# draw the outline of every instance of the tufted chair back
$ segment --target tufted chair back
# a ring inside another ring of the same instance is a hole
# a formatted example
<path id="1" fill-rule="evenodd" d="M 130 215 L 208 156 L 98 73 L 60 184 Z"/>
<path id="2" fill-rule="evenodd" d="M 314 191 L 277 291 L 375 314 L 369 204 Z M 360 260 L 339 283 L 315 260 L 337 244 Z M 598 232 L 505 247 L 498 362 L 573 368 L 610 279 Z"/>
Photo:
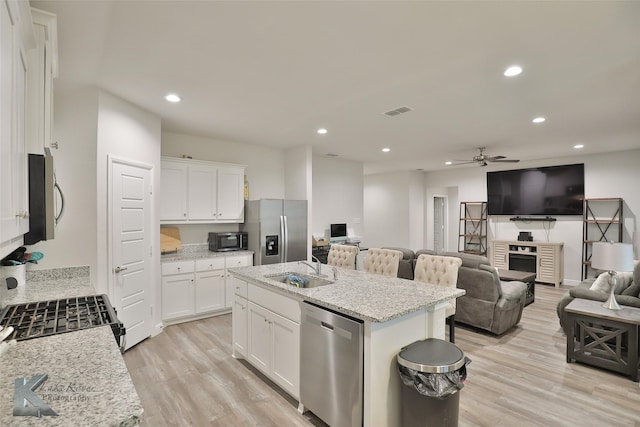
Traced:
<path id="1" fill-rule="evenodd" d="M 379 274 L 392 277 L 397 277 L 398 270 L 400 261 L 403 255 L 400 251 L 388 249 L 368 248 L 364 263 L 364 270 L 370 273 Z"/>
<path id="2" fill-rule="evenodd" d="M 327 264 L 333 266 L 339 267 L 343 267 L 355 269 L 356 263 L 356 258 L 359 252 L 358 247 L 351 245 L 346 245 L 332 244 L 329 251 L 327 258 Z"/>
<path id="3" fill-rule="evenodd" d="M 458 270 L 462 263 L 462 259 L 455 257 L 443 256 L 424 254 L 420 254 L 416 262 L 414 277 L 415 281 L 443 286 L 453 287 L 457 287 Z M 448 317 L 455 314 L 456 304 L 456 298 L 449 300 L 444 316 Z"/>

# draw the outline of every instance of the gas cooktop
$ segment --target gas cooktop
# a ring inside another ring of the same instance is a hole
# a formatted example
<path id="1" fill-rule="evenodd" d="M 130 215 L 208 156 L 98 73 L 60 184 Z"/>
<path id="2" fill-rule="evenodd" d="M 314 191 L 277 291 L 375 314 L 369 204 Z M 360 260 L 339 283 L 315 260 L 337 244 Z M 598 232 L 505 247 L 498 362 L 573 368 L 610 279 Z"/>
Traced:
<path id="1" fill-rule="evenodd" d="M 0 325 L 13 327 L 14 331 L 7 339 L 14 339 L 18 341 L 31 339 L 106 325 L 110 325 L 119 346 L 123 351 L 125 340 L 125 329 L 123 324 L 117 319 L 115 310 L 111 305 L 106 295 L 92 295 L 55 300 L 9 305 L 0 312 Z"/>

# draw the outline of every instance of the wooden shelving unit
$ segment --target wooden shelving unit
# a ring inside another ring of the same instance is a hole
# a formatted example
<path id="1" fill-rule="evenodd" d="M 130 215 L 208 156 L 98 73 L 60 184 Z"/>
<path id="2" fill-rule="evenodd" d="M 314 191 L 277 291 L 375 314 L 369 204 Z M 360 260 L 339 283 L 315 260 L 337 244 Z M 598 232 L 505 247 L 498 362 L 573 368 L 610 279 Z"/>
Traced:
<path id="1" fill-rule="evenodd" d="M 487 202 L 460 202 L 460 209 L 459 235 L 458 246 L 458 252 L 482 255 L 487 255 Z"/>
<path id="2" fill-rule="evenodd" d="M 584 200 L 582 260 L 583 265 L 582 274 L 582 279 L 586 279 L 591 271 L 590 265 L 591 263 L 592 247 L 593 242 L 622 242 L 623 236 L 623 198 L 591 198 Z"/>

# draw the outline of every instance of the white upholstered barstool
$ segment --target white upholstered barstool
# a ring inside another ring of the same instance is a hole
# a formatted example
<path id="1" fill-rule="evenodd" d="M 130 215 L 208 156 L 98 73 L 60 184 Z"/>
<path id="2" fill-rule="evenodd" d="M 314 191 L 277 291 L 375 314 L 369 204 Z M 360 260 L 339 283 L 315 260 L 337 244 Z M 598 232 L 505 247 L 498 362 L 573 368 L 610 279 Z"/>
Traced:
<path id="1" fill-rule="evenodd" d="M 327 264 L 332 266 L 339 267 L 349 268 L 354 269 L 356 268 L 356 258 L 359 252 L 358 247 L 352 245 L 348 245 L 332 244 L 329 251 L 327 258 Z"/>
<path id="2" fill-rule="evenodd" d="M 402 252 L 396 250 L 373 248 L 368 248 L 364 263 L 364 270 L 370 273 L 379 274 L 392 277 L 397 277 L 399 263 L 402 258 Z"/>
<path id="3" fill-rule="evenodd" d="M 417 258 L 414 274 L 414 280 L 425 283 L 456 288 L 457 285 L 458 271 L 462 263 L 461 258 L 453 257 L 422 254 Z M 455 298 L 448 301 L 448 305 L 445 309 L 445 315 L 447 323 L 449 323 L 449 339 L 451 343 L 455 342 L 455 322 L 456 300 Z"/>

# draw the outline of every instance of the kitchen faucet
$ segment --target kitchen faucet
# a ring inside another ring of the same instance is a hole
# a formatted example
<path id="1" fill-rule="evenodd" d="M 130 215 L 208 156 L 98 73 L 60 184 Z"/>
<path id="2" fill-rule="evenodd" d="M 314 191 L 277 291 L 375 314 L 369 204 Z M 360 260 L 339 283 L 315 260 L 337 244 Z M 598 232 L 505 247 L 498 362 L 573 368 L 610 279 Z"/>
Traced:
<path id="1" fill-rule="evenodd" d="M 314 269 L 316 275 L 321 275 L 321 264 L 320 260 L 316 257 L 312 255 L 312 259 L 316 261 L 315 266 L 305 261 L 299 261 L 299 263 L 306 265 L 311 268 Z"/>

